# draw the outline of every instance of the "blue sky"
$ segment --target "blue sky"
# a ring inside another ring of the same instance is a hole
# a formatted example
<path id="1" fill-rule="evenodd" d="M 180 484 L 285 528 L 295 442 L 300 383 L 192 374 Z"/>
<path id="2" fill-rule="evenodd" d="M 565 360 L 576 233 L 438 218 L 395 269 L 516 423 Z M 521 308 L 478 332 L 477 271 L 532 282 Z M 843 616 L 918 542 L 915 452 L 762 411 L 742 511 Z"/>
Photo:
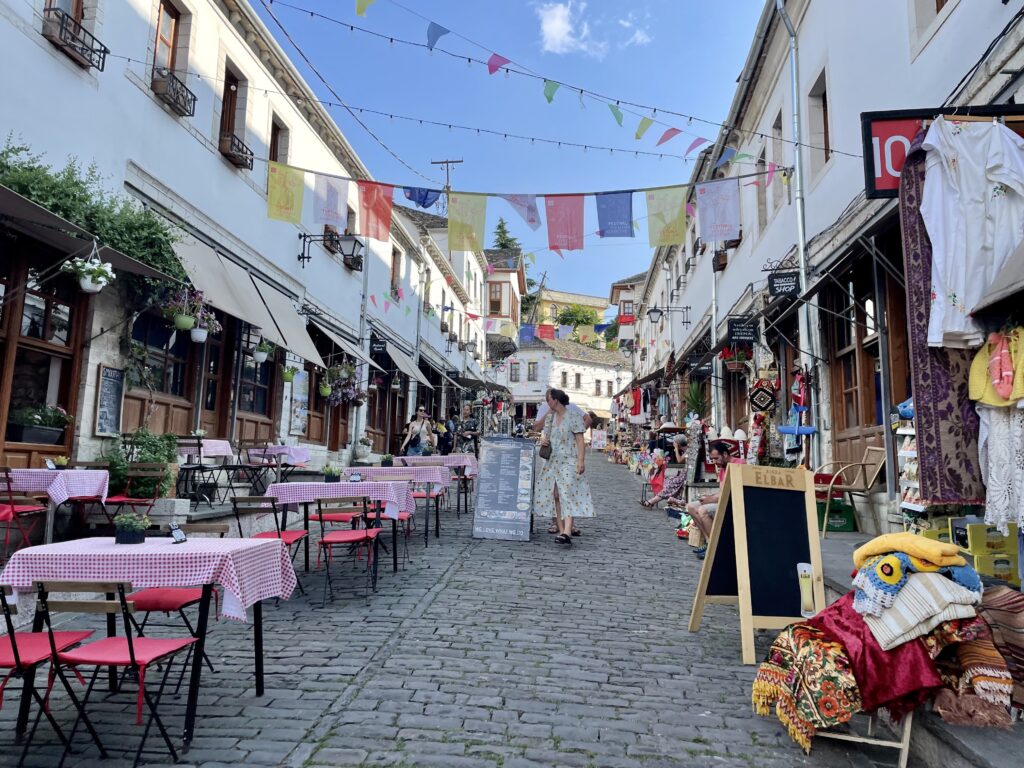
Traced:
<path id="1" fill-rule="evenodd" d="M 762 5 L 762 0 L 637 0 L 631 1 L 469 0 L 375 0 L 364 17 L 356 17 L 354 0 L 287 0 L 292 4 L 395 37 L 426 42 L 427 18 L 453 31 L 439 40 L 438 48 L 484 60 L 494 51 L 535 73 L 617 98 L 716 120 L 725 119 Z M 552 139 L 651 151 L 667 126 L 655 123 L 640 142 L 633 138 L 642 112 L 623 106 L 624 124 L 619 128 L 607 105 L 562 88 L 548 105 L 540 81 L 515 75 L 488 75 L 486 68 L 349 30 L 275 3 L 274 13 L 338 93 L 350 105 L 428 119 Z M 407 163 L 425 175 L 443 181 L 443 172 L 429 161 L 448 158 L 465 160 L 453 170 L 452 189 L 509 193 L 580 192 L 638 188 L 687 182 L 693 165 L 688 162 L 541 145 L 365 114 L 360 117 Z M 544 271 L 551 288 L 607 296 L 611 281 L 647 269 L 650 259 L 642 195 L 634 195 L 634 219 L 641 219 L 635 238 L 586 238 L 584 251 L 565 252 L 565 259 L 548 250 L 545 226 L 533 232 L 502 199 L 490 198 L 487 213 L 488 233 L 502 215 L 525 249 L 537 253 L 530 274 L 537 280 Z M 333 116 L 376 179 L 399 184 L 430 186 L 382 149 L 343 109 L 332 108 Z M 685 132 L 661 148 L 682 156 L 694 135 L 715 139 L 718 128 L 675 117 L 657 116 Z M 331 99 L 256 0 L 252 2 L 319 95 Z M 593 197 L 585 201 L 585 233 L 598 229 Z"/>

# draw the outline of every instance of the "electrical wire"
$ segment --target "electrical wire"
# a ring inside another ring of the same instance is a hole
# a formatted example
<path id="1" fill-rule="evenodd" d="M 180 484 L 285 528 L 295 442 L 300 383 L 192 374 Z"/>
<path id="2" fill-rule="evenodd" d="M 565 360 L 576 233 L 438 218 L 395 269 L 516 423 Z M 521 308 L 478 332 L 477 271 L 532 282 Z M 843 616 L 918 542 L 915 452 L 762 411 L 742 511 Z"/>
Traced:
<path id="1" fill-rule="evenodd" d="M 686 119 L 688 124 L 695 122 L 719 128 L 735 128 L 724 123 L 677 111 L 617 98 L 534 72 L 520 63 L 510 60 L 499 68 L 504 72 L 542 81 L 554 83 L 578 94 L 582 99 L 584 95 L 606 105 L 613 105 L 620 108 L 624 106 L 651 112 L 650 118 L 656 123 L 675 128 L 685 135 L 698 136 L 656 118 L 658 113 Z M 415 48 L 441 53 L 455 59 L 465 61 L 470 64 L 488 65 L 487 61 L 451 51 L 436 45 L 429 49 L 427 44 L 379 32 L 281 0 L 269 0 L 269 2 L 324 21 L 386 41 L 391 45 L 396 43 Z M 782 142 L 786 144 L 820 150 L 824 150 L 851 157 L 862 158 L 861 153 L 852 153 L 829 147 L 794 141 L 758 131 L 743 131 L 744 134 Z M 493 53 L 494 49 L 483 45 L 449 29 L 460 38 L 486 51 Z M 392 0 L 393 4 L 427 21 L 432 20 Z M 259 0 L 265 7 L 268 0 Z M 633 112 L 631 113 L 643 117 L 648 116 Z M 508 65 L 516 64 L 519 68 Z"/>
<path id="2" fill-rule="evenodd" d="M 973 76 L 999 43 L 1024 16 L 1024 8 L 1021 8 L 1008 22 L 1000 33 L 991 41 L 977 61 L 965 74 L 949 94 L 943 104 L 943 106 L 949 106 L 951 101 L 955 98 L 968 83 Z"/>

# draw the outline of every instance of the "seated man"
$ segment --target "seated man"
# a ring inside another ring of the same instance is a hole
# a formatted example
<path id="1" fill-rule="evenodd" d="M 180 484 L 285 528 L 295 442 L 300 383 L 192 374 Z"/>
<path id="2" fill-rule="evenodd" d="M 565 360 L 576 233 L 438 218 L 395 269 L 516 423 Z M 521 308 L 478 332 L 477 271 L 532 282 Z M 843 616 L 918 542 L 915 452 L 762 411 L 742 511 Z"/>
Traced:
<path id="1" fill-rule="evenodd" d="M 710 538 L 714 519 L 720 496 L 720 492 L 699 497 L 697 501 L 691 502 L 687 505 L 687 511 L 705 538 L 705 544 L 693 551 L 699 559 L 704 559 L 707 548 L 707 542 Z M 719 485 L 723 481 L 728 463 L 743 463 L 738 459 L 731 459 L 731 446 L 727 442 L 717 441 L 711 443 L 709 451 L 709 458 L 716 468 Z"/>

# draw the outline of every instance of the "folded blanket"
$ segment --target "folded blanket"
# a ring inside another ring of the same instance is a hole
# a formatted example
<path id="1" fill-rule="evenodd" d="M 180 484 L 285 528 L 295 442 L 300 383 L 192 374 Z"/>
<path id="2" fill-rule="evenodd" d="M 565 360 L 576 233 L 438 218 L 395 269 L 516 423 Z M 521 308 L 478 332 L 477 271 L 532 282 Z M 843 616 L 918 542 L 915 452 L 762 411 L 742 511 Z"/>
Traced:
<path id="1" fill-rule="evenodd" d="M 1024 594 L 1005 587 L 997 587 L 986 591 L 979 612 L 991 629 L 992 641 L 1003 658 L 1014 682 L 1012 701 L 1013 705 L 1019 708 L 1024 708 Z"/>
<path id="2" fill-rule="evenodd" d="M 972 619 L 956 619 L 940 623 L 929 633 L 921 638 L 929 655 L 934 661 L 946 647 L 989 635 L 989 626 L 979 615 Z M 940 676 L 943 670 L 939 668 Z"/>
<path id="3" fill-rule="evenodd" d="M 895 598 L 892 606 L 883 610 L 880 616 L 865 615 L 864 620 L 882 649 L 888 650 L 918 637 L 928 634 L 941 623 L 949 620 L 971 618 L 976 615 L 974 605 L 980 601 L 980 595 L 965 588 L 937 573 L 911 573 Z"/>
<path id="4" fill-rule="evenodd" d="M 883 610 L 892 606 L 896 596 L 903 587 L 911 573 L 941 573 L 981 597 L 983 586 L 977 573 L 970 565 L 952 566 L 940 566 L 904 552 L 894 552 L 875 556 L 865 561 L 853 580 L 855 588 L 854 607 L 858 613 L 879 616 Z"/>
<path id="5" fill-rule="evenodd" d="M 962 672 L 960 687 L 960 693 L 972 691 L 984 700 L 1006 707 L 1010 707 L 1013 688 L 1013 681 L 1004 660 L 990 638 L 980 638 L 957 646 L 957 656 Z"/>
<path id="6" fill-rule="evenodd" d="M 881 535 L 871 540 L 856 550 L 853 555 L 854 566 L 859 570 L 870 557 L 893 552 L 902 552 L 930 562 L 938 566 L 961 566 L 966 564 L 966 560 L 960 555 L 958 545 L 945 543 L 908 532 Z"/>
<path id="7" fill-rule="evenodd" d="M 953 725 L 981 727 L 994 727 L 1011 728 L 1012 722 L 1008 709 L 985 700 L 973 693 L 957 694 L 949 689 L 941 689 L 933 702 L 933 710 L 946 722 Z"/>
<path id="8" fill-rule="evenodd" d="M 817 730 L 826 729 L 849 720 L 861 709 L 861 699 L 848 657 L 840 644 L 830 639 L 821 630 L 801 624 L 786 627 L 775 640 L 765 661 L 760 665 L 753 684 L 752 701 L 755 711 L 762 716 L 768 716 L 774 703 L 777 718 L 786 727 L 789 734 L 806 752 L 810 751 L 811 741 Z"/>

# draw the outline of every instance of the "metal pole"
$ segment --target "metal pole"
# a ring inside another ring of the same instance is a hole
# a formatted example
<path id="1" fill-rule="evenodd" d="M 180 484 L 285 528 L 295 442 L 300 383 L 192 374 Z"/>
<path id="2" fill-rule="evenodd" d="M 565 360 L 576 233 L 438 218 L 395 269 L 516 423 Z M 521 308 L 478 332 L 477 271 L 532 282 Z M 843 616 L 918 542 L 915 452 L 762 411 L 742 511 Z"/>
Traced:
<path id="1" fill-rule="evenodd" d="M 896 442 L 889 420 L 889 406 L 893 403 L 892 390 L 892 381 L 887 314 L 886 276 L 879 263 L 879 256 L 872 252 L 875 301 L 875 319 L 878 335 L 881 388 L 882 428 L 886 453 L 886 467 L 897 467 Z M 889 500 L 896 499 L 897 487 L 897 475 L 895 471 L 886 471 L 886 489 Z"/>
<path id="2" fill-rule="evenodd" d="M 790 38 L 789 46 L 794 154 L 794 181 L 797 228 L 797 245 L 801 294 L 805 294 L 808 288 L 809 276 L 805 214 L 804 181 L 802 146 L 802 125 L 800 105 L 799 73 L 797 32 L 784 6 L 784 0 L 776 0 L 776 8 Z M 810 299 L 801 305 L 798 322 L 801 354 L 801 367 L 810 374 L 808 419 L 809 425 L 819 427 L 816 438 L 811 436 L 811 453 L 814 466 L 821 466 L 821 442 L 819 408 L 818 377 L 816 363 L 820 348 L 818 341 L 817 312 L 812 312 L 812 303 L 817 299 Z"/>
<path id="3" fill-rule="evenodd" d="M 369 268 L 372 258 L 372 251 L 367 247 L 367 252 L 363 260 L 363 276 L 358 343 L 360 348 L 370 357 L 370 350 L 369 335 L 367 331 L 367 313 L 369 274 Z M 353 417 L 353 427 L 350 434 L 351 443 L 354 446 L 360 437 L 359 414 L 369 410 L 369 396 L 364 404 L 356 408 Z M 367 362 L 366 367 L 366 382 L 361 388 L 366 390 L 372 375 L 371 367 Z M 378 388 L 374 396 L 375 402 L 380 393 Z"/>
<path id="4" fill-rule="evenodd" d="M 720 431 L 722 427 L 720 387 L 722 382 L 721 361 L 718 355 L 714 355 L 712 359 L 712 381 L 711 385 L 712 403 L 712 416 L 714 428 Z M 718 343 L 718 272 L 713 269 L 712 280 L 711 313 L 711 321 L 710 325 L 711 343 L 713 349 Z"/>

